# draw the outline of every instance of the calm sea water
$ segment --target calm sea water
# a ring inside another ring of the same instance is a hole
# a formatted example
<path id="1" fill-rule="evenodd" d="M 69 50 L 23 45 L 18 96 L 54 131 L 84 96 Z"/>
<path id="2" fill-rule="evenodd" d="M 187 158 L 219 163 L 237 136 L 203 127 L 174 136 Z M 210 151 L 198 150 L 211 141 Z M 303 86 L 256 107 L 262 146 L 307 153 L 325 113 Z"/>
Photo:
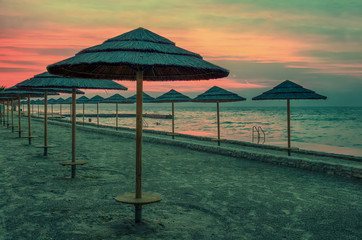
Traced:
<path id="1" fill-rule="evenodd" d="M 315 144 L 362 149 L 362 107 L 295 107 L 291 106 L 291 136 L 292 142 Z M 287 141 L 287 124 L 286 107 L 244 107 L 240 104 L 230 103 L 220 103 L 220 118 L 221 138 L 252 142 L 252 131 L 253 127 L 261 127 L 265 133 L 266 137 L 265 144 L 284 143 Z M 216 103 L 175 103 L 175 132 L 204 136 L 217 137 L 217 128 Z M 151 129 L 171 132 L 172 123 L 171 119 L 158 119 L 144 118 L 148 129 Z M 171 103 L 165 103 L 159 104 L 152 103 L 148 104 L 144 104 L 144 113 L 161 114 L 171 114 Z M 135 113 L 136 104 L 119 104 L 119 113 Z M 99 104 L 100 113 L 116 113 L 115 104 Z M 119 126 L 135 128 L 135 118 L 119 118 Z M 115 126 L 115 118 L 100 118 L 100 124 Z M 85 113 L 96 113 L 96 105 L 85 104 Z M 69 113 L 69 105 L 63 105 L 62 109 L 63 113 Z M 77 105 L 77 113 L 82 113 L 82 105 Z M 59 105 L 54 105 L 54 112 L 59 112 Z M 90 120 L 96 123 L 96 117 Z M 38 108 L 34 106 L 34 112 Z M 80 117 L 77 121 L 83 121 Z"/>

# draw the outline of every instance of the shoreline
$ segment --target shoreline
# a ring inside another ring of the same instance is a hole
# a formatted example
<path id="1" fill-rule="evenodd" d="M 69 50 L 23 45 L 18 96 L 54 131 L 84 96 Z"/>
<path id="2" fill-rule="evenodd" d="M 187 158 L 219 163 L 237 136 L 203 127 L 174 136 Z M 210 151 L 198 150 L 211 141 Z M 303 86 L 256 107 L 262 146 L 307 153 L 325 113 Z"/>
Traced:
<path id="1" fill-rule="evenodd" d="M 292 149 L 292 156 L 288 157 L 286 151 L 283 147 L 268 145 L 264 145 L 232 140 L 222 140 L 220 148 L 213 139 L 208 137 L 183 134 L 178 134 L 173 141 L 167 132 L 144 129 L 144 133 L 143 140 L 155 143 L 172 145 L 189 149 L 228 156 L 234 157 L 245 158 L 251 160 L 280 165 L 312 171 L 321 172 L 332 175 L 336 175 L 344 177 L 362 179 L 362 157 L 347 155 L 321 152 L 298 149 Z M 87 131 L 130 138 L 135 138 L 135 129 L 123 127 L 119 127 L 117 131 L 113 126 L 99 125 L 85 122 L 83 127 L 82 122 L 77 122 L 77 129 Z M 69 120 L 53 119 L 47 123 L 68 127 L 71 126 Z M 41 119 L 35 119 L 39 121 L 44 121 Z"/>

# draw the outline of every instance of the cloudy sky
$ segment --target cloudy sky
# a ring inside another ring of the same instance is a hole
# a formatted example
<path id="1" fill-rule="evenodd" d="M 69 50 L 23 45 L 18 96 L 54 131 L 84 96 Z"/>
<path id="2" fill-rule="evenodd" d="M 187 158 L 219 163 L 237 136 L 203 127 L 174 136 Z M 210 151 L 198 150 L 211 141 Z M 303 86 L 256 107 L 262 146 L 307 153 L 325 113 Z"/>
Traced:
<path id="1" fill-rule="evenodd" d="M 145 82 L 145 91 L 159 93 L 167 91 L 173 88 L 189 95 L 194 96 L 215 85 L 222 87 L 248 98 L 259 94 L 288 79 L 328 97 L 324 104 L 329 105 L 353 105 L 362 106 L 362 0 L 199 0 L 137 0 L 79 0 L 75 1 L 55 0 L 0 0 L 0 84 L 9 87 L 32 76 L 46 71 L 46 66 L 71 56 L 83 49 L 101 43 L 107 39 L 139 27 L 144 27 L 175 42 L 177 46 L 200 54 L 208 61 L 230 70 L 229 78 L 219 80 L 188 82 Z M 135 82 L 121 82 L 131 90 L 125 96 L 134 94 Z"/>

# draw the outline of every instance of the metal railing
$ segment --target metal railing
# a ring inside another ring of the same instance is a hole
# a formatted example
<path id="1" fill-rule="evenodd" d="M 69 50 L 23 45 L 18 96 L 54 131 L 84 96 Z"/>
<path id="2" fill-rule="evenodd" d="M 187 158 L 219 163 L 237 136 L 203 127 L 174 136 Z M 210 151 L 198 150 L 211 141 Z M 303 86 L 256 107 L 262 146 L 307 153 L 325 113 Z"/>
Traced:
<path id="1" fill-rule="evenodd" d="M 266 135 L 263 129 L 261 128 L 263 127 L 257 126 L 259 127 L 253 126 L 252 129 L 252 143 L 253 141 L 253 144 L 256 139 L 257 141 L 256 143 L 260 144 L 264 144 L 265 142 Z"/>

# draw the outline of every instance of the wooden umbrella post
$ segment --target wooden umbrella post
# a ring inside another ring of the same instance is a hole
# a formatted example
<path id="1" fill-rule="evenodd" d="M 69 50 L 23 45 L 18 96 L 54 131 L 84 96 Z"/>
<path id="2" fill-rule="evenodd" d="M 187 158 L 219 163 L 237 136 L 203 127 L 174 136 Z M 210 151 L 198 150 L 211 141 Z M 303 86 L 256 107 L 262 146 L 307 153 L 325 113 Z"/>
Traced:
<path id="1" fill-rule="evenodd" d="M 48 120 L 47 113 L 47 98 L 48 94 L 46 91 L 44 94 L 44 151 L 43 155 L 46 156 L 47 156 L 48 150 L 48 142 L 47 135 L 48 137 L 47 128 L 48 127 L 47 120 Z"/>
<path id="2" fill-rule="evenodd" d="M 290 99 L 287 99 L 287 123 L 288 139 L 288 156 L 291 156 L 291 146 L 290 131 Z"/>
<path id="3" fill-rule="evenodd" d="M 59 106 L 60 104 L 60 116 L 62 119 L 62 104 L 60 102 Z"/>
<path id="4" fill-rule="evenodd" d="M 38 104 L 38 118 L 40 115 L 40 104 Z"/>
<path id="5" fill-rule="evenodd" d="M 97 103 L 97 127 L 99 127 L 99 103 Z"/>
<path id="6" fill-rule="evenodd" d="M 13 108 L 14 108 L 13 104 L 13 100 L 11 100 L 11 112 L 12 126 L 12 132 L 14 132 L 14 123 Z"/>
<path id="7" fill-rule="evenodd" d="M 174 102 L 172 102 L 172 139 L 174 139 Z"/>
<path id="8" fill-rule="evenodd" d="M 218 141 L 218 146 L 220 146 L 220 124 L 219 109 L 219 103 L 217 100 L 217 127 Z"/>
<path id="9" fill-rule="evenodd" d="M 9 111 L 10 102 L 8 99 L 7 104 L 7 112 L 6 110 L 7 116 L 7 128 L 11 127 L 10 126 L 9 121 L 9 113 L 10 109 Z"/>
<path id="10" fill-rule="evenodd" d="M 54 104 L 51 104 L 51 117 L 53 118 L 54 117 L 53 114 L 53 108 Z"/>
<path id="11" fill-rule="evenodd" d="M 28 113 L 28 142 L 30 146 L 31 143 L 31 118 L 30 103 L 30 95 L 28 95 L 27 107 Z"/>
<path id="12" fill-rule="evenodd" d="M 136 119 L 136 199 L 142 198 L 142 139 L 143 121 L 142 117 L 143 111 L 143 71 L 137 71 L 136 76 L 137 82 L 137 86 Z M 135 205 L 135 222 L 137 223 L 141 222 L 142 216 L 142 205 Z"/>
<path id="13" fill-rule="evenodd" d="M 21 131 L 22 133 L 21 126 L 21 108 L 20 97 L 18 97 L 18 114 L 19 128 L 19 138 L 21 138 Z"/>
<path id="14" fill-rule="evenodd" d="M 82 111 L 83 114 L 83 126 L 85 122 L 85 103 L 83 103 L 83 110 L 82 108 L 83 112 Z"/>
<path id="15" fill-rule="evenodd" d="M 116 103 L 116 130 L 118 130 L 118 103 Z"/>
<path id="16" fill-rule="evenodd" d="M 74 88 L 72 88 L 72 163 L 75 163 L 76 159 L 76 89 Z M 75 178 L 76 169 L 76 165 L 72 165 L 72 170 L 71 177 L 74 178 Z"/>

